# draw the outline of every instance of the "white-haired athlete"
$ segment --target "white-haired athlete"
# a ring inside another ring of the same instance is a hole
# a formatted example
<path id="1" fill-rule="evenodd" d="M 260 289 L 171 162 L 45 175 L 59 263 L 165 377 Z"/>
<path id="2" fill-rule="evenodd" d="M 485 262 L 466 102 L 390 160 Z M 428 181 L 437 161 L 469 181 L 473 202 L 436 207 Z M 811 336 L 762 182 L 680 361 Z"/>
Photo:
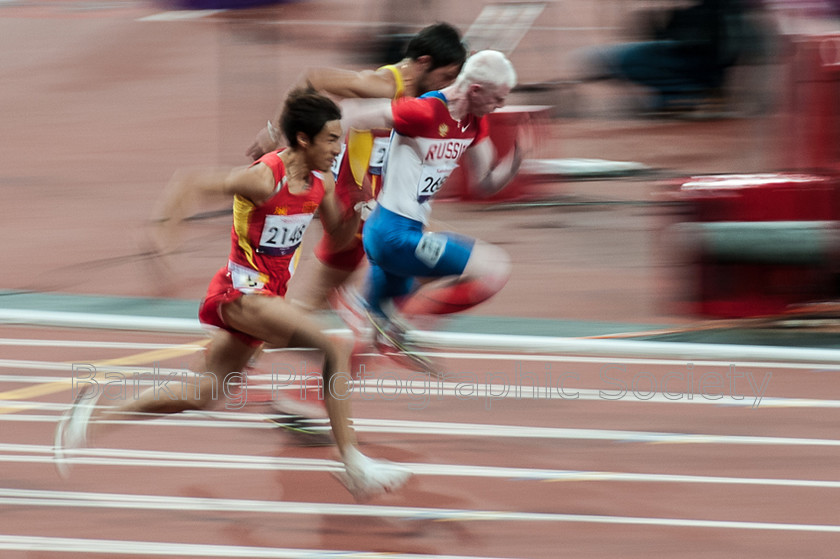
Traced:
<path id="1" fill-rule="evenodd" d="M 404 328 L 392 319 L 397 309 L 407 315 L 448 313 L 467 308 L 486 300 L 500 290 L 508 280 L 510 269 L 509 257 L 502 249 L 478 240 L 451 233 L 426 231 L 431 211 L 431 201 L 463 157 L 471 166 L 479 188 L 489 195 L 507 184 L 517 171 L 522 158 L 521 139 L 516 140 L 514 150 L 499 161 L 488 132 L 487 115 L 503 106 L 516 80 L 516 72 L 507 58 L 499 51 L 485 50 L 470 56 L 452 86 L 416 98 L 393 101 L 352 101 L 345 104 L 347 119 L 354 126 L 393 128 L 383 173 L 383 184 L 376 208 L 366 222 L 362 241 L 371 266 L 361 298 L 345 292 L 345 304 L 358 314 L 365 314 L 375 327 L 377 347 L 384 351 L 395 351 L 409 357 L 414 366 L 431 367 L 406 345 Z"/>

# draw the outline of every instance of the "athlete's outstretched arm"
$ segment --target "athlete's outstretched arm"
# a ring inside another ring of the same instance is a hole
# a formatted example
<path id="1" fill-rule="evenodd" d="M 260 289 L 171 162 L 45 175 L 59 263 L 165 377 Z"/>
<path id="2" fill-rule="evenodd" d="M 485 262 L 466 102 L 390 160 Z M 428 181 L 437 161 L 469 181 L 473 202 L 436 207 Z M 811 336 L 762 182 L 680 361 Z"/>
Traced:
<path id="1" fill-rule="evenodd" d="M 521 165 L 525 152 L 531 150 L 530 126 L 526 124 L 520 127 L 512 150 L 499 160 L 497 153 L 489 137 L 484 138 L 470 148 L 466 153 L 475 176 L 479 196 L 490 196 L 498 192 L 508 184 L 516 175 Z"/>
<path id="2" fill-rule="evenodd" d="M 301 88 L 309 88 L 321 93 L 332 95 L 341 98 L 393 98 L 397 87 L 392 73 L 388 70 L 380 71 L 367 70 L 361 71 L 353 71 L 334 68 L 314 68 L 306 71 L 292 89 Z M 281 138 L 267 126 L 262 128 L 247 151 L 247 155 L 255 160 L 268 152 L 279 148 Z M 277 122 L 282 111 L 282 104 L 278 109 L 272 122 Z"/>
<path id="3" fill-rule="evenodd" d="M 309 87 L 319 92 L 343 98 L 393 98 L 396 87 L 393 75 L 390 71 L 376 71 L 370 70 L 354 71 L 332 68 L 315 68 L 307 70 L 296 87 Z"/>
<path id="4" fill-rule="evenodd" d="M 200 203 L 215 198 L 229 197 L 234 194 L 240 194 L 257 203 L 268 198 L 273 187 L 273 175 L 270 169 L 261 163 L 253 166 L 212 170 L 208 169 L 179 170 L 172 177 L 158 201 L 149 221 L 149 227 L 143 232 L 140 242 L 147 257 L 143 261 L 155 288 L 162 295 L 175 295 L 178 284 L 170 257 L 180 244 L 183 222 Z"/>
<path id="5" fill-rule="evenodd" d="M 346 130 L 355 129 L 363 130 L 378 129 L 388 129 L 393 128 L 394 120 L 392 109 L 392 101 L 388 99 L 348 99 L 341 102 L 342 116 L 342 129 Z"/>
<path id="6" fill-rule="evenodd" d="M 167 185 L 158 205 L 152 215 L 151 222 L 157 226 L 152 239 L 158 251 L 168 252 L 176 243 L 180 226 L 198 204 L 209 199 L 228 197 L 238 194 L 257 204 L 271 196 L 274 186 L 273 174 L 270 168 L 261 163 L 256 165 L 222 169 L 183 169 L 176 171 Z"/>

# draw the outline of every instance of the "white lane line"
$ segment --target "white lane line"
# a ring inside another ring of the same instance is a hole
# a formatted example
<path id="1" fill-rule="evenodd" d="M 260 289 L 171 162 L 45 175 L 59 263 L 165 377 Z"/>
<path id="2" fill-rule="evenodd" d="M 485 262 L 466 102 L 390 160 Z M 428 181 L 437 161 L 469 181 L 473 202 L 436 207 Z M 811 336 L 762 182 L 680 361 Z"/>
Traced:
<path id="1" fill-rule="evenodd" d="M 390 419 L 354 419 L 354 426 L 369 432 L 449 435 L 527 438 L 539 438 L 657 443 L 763 445 L 816 446 L 840 446 L 840 440 L 807 438 L 710 434 L 598 429 L 581 429 L 464 423 L 442 422 L 425 422 Z"/>
<path id="2" fill-rule="evenodd" d="M 178 21 L 198 19 L 215 15 L 227 11 L 223 9 L 213 10 L 210 9 L 206 10 L 178 10 L 161 12 L 148 16 L 137 18 L 136 21 L 144 22 L 161 21 Z"/>
<path id="3" fill-rule="evenodd" d="M 620 354 L 607 354 L 592 357 L 577 355 L 555 355 L 544 353 L 525 352 L 521 353 L 473 353 L 465 352 L 420 352 L 425 355 L 445 359 L 481 360 L 533 362 L 584 363 L 607 365 L 611 364 L 630 365 L 630 364 L 668 366 L 720 367 L 725 368 L 735 365 L 740 368 L 793 369 L 818 370 L 826 372 L 840 371 L 840 366 L 837 362 L 820 364 L 809 362 L 798 363 L 794 361 L 749 361 L 734 359 L 725 360 L 715 359 L 691 359 L 690 356 L 684 359 L 676 359 L 669 357 L 625 357 Z"/>
<path id="4" fill-rule="evenodd" d="M 757 408 L 777 407 L 786 408 L 840 408 L 840 400 L 805 398 L 772 397 L 764 395 L 767 386 L 773 382 L 771 376 L 763 377 L 760 389 L 756 392 L 757 383 L 742 386 L 730 386 L 717 392 L 705 392 L 698 386 L 695 392 L 638 392 L 622 379 L 608 379 L 611 386 L 603 388 L 578 388 L 561 376 L 551 376 L 541 381 L 517 378 L 511 383 L 489 383 L 477 382 L 481 378 L 499 380 L 500 374 L 464 375 L 458 383 L 417 373 L 406 373 L 406 378 L 399 378 L 383 372 L 385 376 L 371 375 L 361 381 L 351 381 L 349 389 L 362 399 L 410 400 L 415 404 L 412 409 L 423 408 L 431 400 L 446 397 L 455 397 L 462 401 L 481 400 L 490 408 L 494 400 L 536 400 L 625 402 L 668 404 L 689 404 Z M 260 391 L 297 391 L 307 380 L 312 381 L 312 377 L 296 377 L 293 381 L 282 375 L 249 374 L 246 389 Z M 445 377 L 455 381 L 460 376 L 455 374 Z M 645 377 L 649 380 L 656 378 L 652 376 Z"/>
<path id="5" fill-rule="evenodd" d="M 836 363 L 823 363 L 807 361 L 799 363 L 792 361 L 748 361 L 738 360 L 676 359 L 665 357 L 623 357 L 619 355 L 605 355 L 601 357 L 595 357 L 568 355 L 555 355 L 544 353 L 500 353 L 440 352 L 425 351 L 420 353 L 427 356 L 450 360 L 471 360 L 503 362 L 585 363 L 603 365 L 641 365 L 695 367 L 718 367 L 726 369 L 734 365 L 739 369 L 789 369 L 817 371 L 826 373 L 840 371 L 840 366 Z M 67 370 L 69 362 L 26 360 L 0 359 L 0 368 L 59 370 Z M 300 352 L 307 350 L 298 348 L 292 348 L 281 351 Z M 166 345 L 163 349 L 167 349 L 175 346 Z M 270 350 L 266 353 L 275 353 L 275 350 Z M 374 354 L 361 354 L 361 356 L 369 356 Z M 188 344 L 179 346 L 189 348 Z M 199 345 L 194 347 L 202 349 Z"/>
<path id="6" fill-rule="evenodd" d="M 488 437 L 530 439 L 577 440 L 665 444 L 711 444 L 734 445 L 840 447 L 840 440 L 834 439 L 689 433 L 595 429 L 560 428 L 466 423 L 412 421 L 392 419 L 376 419 L 354 418 L 354 429 L 362 433 L 456 436 L 468 438 Z M 266 422 L 268 416 L 257 414 L 237 414 L 238 421 L 190 420 L 165 416 L 158 420 L 141 422 L 129 421 L 111 423 L 150 426 L 187 426 L 207 428 L 229 427 L 238 428 L 271 428 L 271 424 Z M 326 419 L 311 420 L 315 426 L 322 425 L 324 430 L 328 429 Z M 231 412 L 218 414 L 202 414 L 212 417 L 234 416 Z M 0 421 L 6 421 L 8 416 L 0 415 Z M 50 418 L 52 422 L 58 421 L 58 416 Z M 250 423 L 248 417 L 259 423 Z"/>
<path id="7" fill-rule="evenodd" d="M 529 353 L 545 353 L 597 357 L 611 357 L 622 360 L 629 358 L 649 358 L 674 359 L 690 362 L 707 360 L 739 363 L 745 361 L 760 363 L 765 362 L 823 364 L 835 367 L 840 361 L 840 350 L 832 349 L 684 342 L 670 342 L 608 339 L 594 339 L 521 335 L 479 334 L 424 331 L 409 331 L 408 340 L 423 346 L 456 350 L 511 351 Z"/>
<path id="8" fill-rule="evenodd" d="M 0 362 L 0 368 L 29 370 L 64 371 L 72 374 L 72 364 L 68 362 L 45 361 L 29 360 L 2 359 Z M 109 365 L 105 367 L 100 368 L 108 371 L 140 371 L 151 370 L 151 368 L 145 367 L 133 367 Z M 69 376 L 63 380 L 71 380 Z"/>
<path id="9" fill-rule="evenodd" d="M 796 487 L 840 489 L 840 481 L 772 478 L 746 478 L 722 476 L 705 476 L 647 473 L 570 470 L 420 463 L 399 463 L 417 475 L 425 476 L 490 478 L 526 481 L 559 482 L 602 481 L 617 482 L 674 483 L 716 485 L 741 485 L 775 487 Z M 342 469 L 342 464 L 334 460 L 268 456 L 115 449 L 83 449 L 68 452 L 74 463 L 92 465 L 172 467 L 269 471 L 336 472 Z M 44 445 L 0 444 L 0 453 L 27 453 L 23 454 L 0 454 L 0 461 L 11 462 L 48 463 L 52 461 L 52 448 Z"/>
<path id="10" fill-rule="evenodd" d="M 131 342 L 86 341 L 78 340 L 36 339 L 12 338 L 0 338 L 0 346 L 29 347 L 60 347 L 114 349 L 129 349 L 133 350 L 138 349 L 158 349 L 191 348 L 186 344 Z M 194 349 L 199 350 L 205 347 L 201 345 L 195 345 Z"/>
<path id="11" fill-rule="evenodd" d="M 603 339 L 593 339 L 524 335 L 480 334 L 412 330 L 408 334 L 408 340 L 425 347 L 461 350 L 531 353 L 546 353 L 595 357 L 611 357 L 623 360 L 629 358 L 657 358 L 696 361 L 737 362 L 808 363 L 836 367 L 840 360 L 840 350 L 833 349 L 746 345 Z M 86 313 L 8 309 L 0 309 L 0 323 L 117 330 L 146 331 L 161 333 L 207 334 L 196 319 L 167 318 L 146 316 L 126 316 Z M 329 334 L 350 336 L 349 329 L 326 330 Z"/>
<path id="12" fill-rule="evenodd" d="M 270 559 L 359 559 L 379 557 L 386 559 L 496 559 L 490 557 L 416 554 L 310 549 L 278 548 L 220 545 L 93 539 L 5 535 L 0 535 L 0 550 L 91 553 L 113 555 L 144 555 L 174 557 L 203 557 Z"/>
<path id="13" fill-rule="evenodd" d="M 0 338 L 0 346 L 39 347 L 47 347 L 106 348 L 140 350 L 165 349 L 190 347 L 183 344 L 95 341 L 83 341 L 52 339 Z M 484 360 L 538 361 L 561 362 L 602 363 L 605 359 L 581 356 L 567 356 L 531 354 L 521 354 L 445 352 L 435 352 L 427 351 L 425 355 L 448 359 Z M 687 360 L 678 360 L 650 358 L 622 359 L 621 363 L 636 364 L 686 365 Z M 739 367 L 805 368 L 812 369 L 813 364 L 779 363 L 748 363 L 738 362 Z M 732 361 L 694 361 L 693 365 L 729 367 Z M 269 348 L 263 352 L 267 354 L 308 351 L 303 348 Z M 195 345 L 195 349 L 203 349 L 204 346 Z M 834 365 L 835 369 L 840 370 L 840 365 Z"/>
<path id="14" fill-rule="evenodd" d="M 33 384 L 45 384 L 57 382 L 65 382 L 71 380 L 66 376 L 47 376 L 13 375 L 0 375 L 0 383 L 10 383 Z"/>
<path id="15" fill-rule="evenodd" d="M 18 490 L 0 490 L 0 503 L 28 506 L 87 508 L 112 508 L 179 511 L 236 512 L 281 514 L 352 516 L 370 516 L 418 520 L 459 521 L 488 521 L 561 522 L 685 527 L 747 530 L 823 532 L 840 533 L 840 526 L 835 525 L 764 522 L 620 516 L 508 511 L 492 511 L 373 505 L 350 505 L 335 503 L 320 503 L 161 496 L 97 493 Z"/>
<path id="16" fill-rule="evenodd" d="M 642 358 L 628 358 L 617 356 L 592 357 L 568 355 L 554 355 L 543 353 L 485 353 L 425 351 L 420 353 L 427 356 L 450 360 L 471 360 L 503 362 L 585 363 L 603 365 L 641 365 L 695 367 L 718 367 L 726 369 L 736 364 L 739 369 L 752 369 L 756 368 L 775 369 L 817 370 L 824 373 L 840 371 L 840 366 L 836 363 L 826 364 L 762 361 L 707 360 L 699 359 L 677 359 L 652 357 Z M 64 370 L 68 367 L 66 362 L 0 359 L 0 368 L 21 368 L 25 369 L 38 368 L 49 370 Z M 266 353 L 293 352 L 309 351 L 301 348 L 292 348 L 279 350 L 267 350 Z M 190 347 L 190 346 L 165 345 L 160 349 L 168 349 L 174 347 Z M 376 356 L 376 354 L 361 354 L 361 356 Z M 64 365 L 57 369 L 55 365 Z M 196 349 L 204 349 L 200 345 Z"/>

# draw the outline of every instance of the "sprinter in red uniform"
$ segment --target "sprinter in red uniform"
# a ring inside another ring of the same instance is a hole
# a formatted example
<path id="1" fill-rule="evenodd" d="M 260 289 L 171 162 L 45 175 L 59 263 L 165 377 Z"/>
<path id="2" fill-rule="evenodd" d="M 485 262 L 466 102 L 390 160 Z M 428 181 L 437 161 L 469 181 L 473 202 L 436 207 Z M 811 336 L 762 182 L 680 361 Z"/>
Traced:
<path id="1" fill-rule="evenodd" d="M 231 251 L 228 262 L 213 278 L 199 312 L 200 322 L 217 328 L 206 352 L 203 372 L 189 383 L 171 387 L 171 394 L 150 390 L 115 408 L 95 408 L 100 392 L 96 383 L 88 383 L 57 427 L 55 443 L 58 472 L 66 474 L 67 464 L 64 449 L 84 446 L 88 437 L 88 426 L 101 418 L 136 418 L 138 413 L 171 413 L 211 407 L 230 383 L 240 381 L 248 361 L 264 342 L 276 347 L 314 348 L 323 354 L 324 398 L 334 437 L 346 469 L 338 476 L 355 497 L 362 498 L 400 487 L 410 475 L 408 471 L 389 463 L 368 458 L 358 450 L 349 418 L 347 355 L 336 342 L 327 337 L 303 310 L 284 301 L 291 261 L 316 208 L 326 228 L 335 238 L 350 237 L 358 228 L 358 219 L 348 219 L 336 200 L 330 168 L 340 151 L 342 133 L 339 108 L 329 98 L 299 89 L 288 96 L 279 124 L 290 147 L 266 155 L 250 166 L 221 171 L 201 171 L 176 174 L 165 195 L 157 220 L 165 229 L 164 241 L 172 237 L 172 226 L 186 218 L 189 204 L 198 196 L 216 193 L 234 197 L 234 210 Z"/>

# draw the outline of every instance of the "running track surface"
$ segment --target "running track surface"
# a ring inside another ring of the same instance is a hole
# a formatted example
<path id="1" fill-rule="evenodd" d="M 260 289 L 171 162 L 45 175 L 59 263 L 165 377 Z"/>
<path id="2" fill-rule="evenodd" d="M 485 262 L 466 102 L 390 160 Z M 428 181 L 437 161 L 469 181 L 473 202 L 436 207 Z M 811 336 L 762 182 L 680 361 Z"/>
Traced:
<path id="1" fill-rule="evenodd" d="M 840 449 L 836 435 L 840 390 L 832 380 L 839 367 L 644 359 L 575 358 L 555 355 L 437 352 L 448 374 L 444 380 L 425 380 L 379 356 L 366 359 L 364 390 L 360 381 L 351 397 L 360 441 L 367 454 L 406 464 L 416 474 L 401 492 L 358 504 L 330 474 L 338 467 L 332 448 L 299 447 L 291 436 L 265 421 L 265 399 L 271 390 L 294 391 L 302 374 L 319 370 L 310 354 L 264 354 L 247 386 L 247 402 L 242 407 L 130 423 L 100 435 L 90 448 L 73 455 L 70 480 L 59 479 L 52 463 L 52 438 L 57 419 L 68 406 L 74 390 L 96 371 L 98 382 L 110 381 L 109 397 L 121 398 L 137 376 L 165 391 L 164 377 L 188 365 L 201 348 L 201 338 L 89 331 L 3 328 L 0 368 L 0 455 L 4 473 L 0 491 L 3 519 L 0 544 L 4 557 L 258 557 L 405 556 L 554 558 L 559 557 L 831 557 L 840 538 L 836 465 Z"/>
<path id="2" fill-rule="evenodd" d="M 366 453 L 405 464 L 416 473 L 404 491 L 358 505 L 330 474 L 337 466 L 332 449 L 302 447 L 263 419 L 274 367 L 317 370 L 310 356 L 268 354 L 258 366 L 244 408 L 133 423 L 99 437 L 91 448 L 75 456 L 71 479 L 60 480 L 52 463 L 53 430 L 72 398 L 74 376 L 103 373 L 153 376 L 189 365 L 202 340 L 186 336 L 2 327 L 0 353 L 0 557 L 34 559 L 58 557 L 226 557 L 433 556 L 543 558 L 616 557 L 835 557 L 839 541 L 836 365 L 648 360 L 527 354 L 483 355 L 449 352 L 440 356 L 451 378 L 426 385 L 415 375 L 372 357 L 367 364 L 367 391 L 352 394 L 357 430 Z M 150 282 L 117 258 L 132 252 L 133 237 L 101 231 L 133 232 L 149 214 L 158 190 L 175 167 L 204 155 L 235 164 L 291 77 L 310 64 L 339 64 L 325 55 L 347 45 L 343 32 L 360 19 L 355 2 L 306 2 L 291 7 L 284 25 L 230 24 L 221 35 L 209 23 L 140 23 L 157 10 L 145 3 L 60 1 L 3 4 L 4 105 L 18 108 L 5 114 L 8 155 L 2 176 L 9 213 L 2 224 L 11 240 L 25 229 L 40 258 L 23 249 L 4 254 L 4 287 L 145 296 Z M 583 249 L 602 236 L 616 249 L 609 259 L 625 267 L 600 273 L 575 269 L 555 231 L 576 232 L 575 216 L 541 216 L 548 230 L 530 268 L 519 263 L 512 285 L 489 305 L 489 313 L 644 320 L 652 306 L 638 288 L 648 254 L 626 249 L 622 243 L 648 234 L 641 226 L 625 236 L 584 215 Z M 640 131 L 663 142 L 644 161 L 656 166 L 690 162 L 691 172 L 734 171 L 746 143 L 725 124 L 693 126 L 693 142 L 711 139 L 686 160 L 683 129 L 649 126 Z M 525 39 L 513 58 L 526 82 L 546 78 L 541 66 L 580 35 L 558 31 L 561 25 L 585 26 L 583 11 L 552 3 L 552 21 Z M 195 300 L 226 250 L 226 239 L 214 222 L 183 258 L 176 296 Z M 638 124 L 612 144 L 616 127 L 599 124 L 586 132 L 584 157 L 636 158 Z M 478 14 L 480 2 L 458 2 L 435 15 L 466 27 Z M 316 46 L 307 37 L 313 27 L 287 24 L 319 18 L 319 5 L 330 13 L 329 38 Z M 541 278 L 550 239 L 565 252 Z M 526 300 L 548 282 L 564 287 L 550 298 Z M 487 241 L 509 241 L 506 228 L 497 226 Z M 515 245 L 517 260 L 532 256 L 530 245 Z M 30 163 L 48 147 L 51 165 Z M 624 185 L 621 195 L 638 195 L 638 185 Z M 516 241 L 538 230 L 516 227 Z M 56 227 L 32 227 L 32 215 Z"/>

